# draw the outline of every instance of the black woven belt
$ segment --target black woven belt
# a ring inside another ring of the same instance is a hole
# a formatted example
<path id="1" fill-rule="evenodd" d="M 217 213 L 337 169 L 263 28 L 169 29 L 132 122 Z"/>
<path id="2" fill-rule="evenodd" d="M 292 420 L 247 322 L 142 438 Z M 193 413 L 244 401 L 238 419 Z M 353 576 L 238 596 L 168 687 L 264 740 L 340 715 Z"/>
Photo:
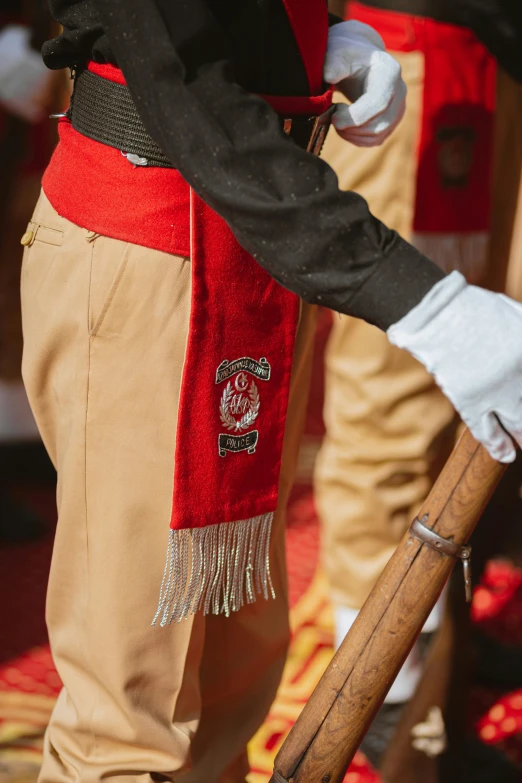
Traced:
<path id="1" fill-rule="evenodd" d="M 172 168 L 172 164 L 146 130 L 139 116 L 127 86 L 110 81 L 84 69 L 76 76 L 74 90 L 68 115 L 75 130 L 90 138 L 120 150 L 133 165 Z M 331 111 L 319 118 L 302 116 L 291 118 L 281 118 L 281 124 L 286 133 L 302 148 L 318 154 L 321 148 L 329 126 Z"/>

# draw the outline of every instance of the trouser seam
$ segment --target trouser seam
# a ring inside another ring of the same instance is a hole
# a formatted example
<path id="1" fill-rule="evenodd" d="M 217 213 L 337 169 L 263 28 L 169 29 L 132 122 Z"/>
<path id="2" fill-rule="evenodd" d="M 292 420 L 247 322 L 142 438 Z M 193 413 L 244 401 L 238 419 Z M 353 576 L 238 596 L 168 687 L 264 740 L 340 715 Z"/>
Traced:
<path id="1" fill-rule="evenodd" d="M 87 300 L 87 311 L 86 315 L 87 321 L 87 371 L 85 401 L 84 438 L 84 507 L 87 578 L 85 612 L 86 644 L 84 650 L 84 659 L 87 671 L 91 668 L 85 660 L 87 654 L 92 661 L 92 652 L 90 648 L 90 635 L 88 631 L 90 599 L 90 583 L 91 579 L 88 514 L 87 461 L 87 438 L 91 367 L 91 351 L 93 339 L 90 334 L 90 319 L 93 261 L 95 242 L 92 242 L 89 263 L 88 295 Z M 91 707 L 89 722 L 89 730 L 92 742 L 92 756 L 96 756 L 96 736 L 94 730 L 94 707 Z"/>

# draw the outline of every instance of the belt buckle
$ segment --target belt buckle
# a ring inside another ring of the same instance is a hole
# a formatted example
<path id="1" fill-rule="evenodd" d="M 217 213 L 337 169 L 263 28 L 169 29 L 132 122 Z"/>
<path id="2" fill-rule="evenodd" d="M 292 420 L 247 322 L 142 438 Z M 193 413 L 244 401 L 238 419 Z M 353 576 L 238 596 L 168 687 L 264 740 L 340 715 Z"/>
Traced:
<path id="1" fill-rule="evenodd" d="M 313 123 L 306 151 L 318 156 L 321 151 L 331 123 L 331 118 L 335 109 L 335 105 L 332 105 L 328 110 L 318 117 L 310 118 L 309 121 Z M 286 135 L 290 136 L 292 131 L 293 122 L 292 118 L 283 119 L 283 129 Z"/>
<path id="2" fill-rule="evenodd" d="M 306 151 L 318 156 L 320 155 L 323 146 L 330 126 L 333 113 L 335 109 L 335 105 L 332 105 L 328 110 L 314 120 L 311 136 Z"/>

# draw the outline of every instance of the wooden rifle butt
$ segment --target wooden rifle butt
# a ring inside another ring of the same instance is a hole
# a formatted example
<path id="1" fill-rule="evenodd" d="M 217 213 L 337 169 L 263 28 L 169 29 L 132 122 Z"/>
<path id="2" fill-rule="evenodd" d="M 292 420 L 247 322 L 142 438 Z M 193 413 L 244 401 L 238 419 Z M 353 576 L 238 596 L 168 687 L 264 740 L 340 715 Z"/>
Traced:
<path id="1" fill-rule="evenodd" d="M 342 783 L 347 769 L 393 682 L 409 653 L 440 594 L 457 560 L 418 539 L 408 530 L 364 605 L 356 621 L 332 660 L 276 757 L 271 783 Z M 507 466 L 494 461 L 466 429 L 418 515 L 424 525 L 452 543 L 465 546 Z"/>

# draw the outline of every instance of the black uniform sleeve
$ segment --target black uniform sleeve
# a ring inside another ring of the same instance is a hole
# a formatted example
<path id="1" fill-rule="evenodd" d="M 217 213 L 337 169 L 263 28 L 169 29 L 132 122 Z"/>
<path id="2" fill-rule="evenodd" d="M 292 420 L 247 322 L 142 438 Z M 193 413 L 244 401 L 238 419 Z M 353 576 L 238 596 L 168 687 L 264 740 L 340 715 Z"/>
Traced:
<path id="1" fill-rule="evenodd" d="M 460 7 L 460 14 L 462 23 L 471 28 L 484 43 L 507 72 L 517 81 L 522 83 L 522 0 L 454 0 Z"/>
<path id="2" fill-rule="evenodd" d="M 240 242 L 278 282 L 306 300 L 364 319 L 384 329 L 401 319 L 444 274 L 433 264 L 370 214 L 366 202 L 356 194 L 339 191 L 335 174 L 327 164 L 298 148 L 282 131 L 276 115 L 265 101 L 244 91 L 236 83 L 227 52 L 227 42 L 203 0 L 95 0 L 102 23 L 146 128 L 193 188 L 227 222 Z"/>

